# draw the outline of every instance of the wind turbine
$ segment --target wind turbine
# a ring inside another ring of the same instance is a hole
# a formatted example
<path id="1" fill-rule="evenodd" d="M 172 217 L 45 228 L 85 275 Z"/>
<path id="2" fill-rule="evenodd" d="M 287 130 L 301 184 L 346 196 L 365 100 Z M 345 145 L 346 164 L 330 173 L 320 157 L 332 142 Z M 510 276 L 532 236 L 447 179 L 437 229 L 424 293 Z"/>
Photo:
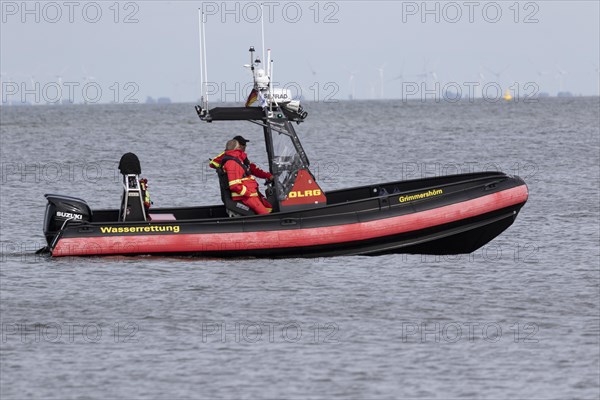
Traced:
<path id="1" fill-rule="evenodd" d="M 545 75 L 549 74 L 550 72 L 551 71 L 544 70 L 540 70 L 536 69 L 536 75 L 540 78 L 541 78 Z"/>
<path id="2" fill-rule="evenodd" d="M 295 99 L 302 100 L 308 96 L 308 93 L 313 93 L 313 98 L 317 101 L 316 97 L 318 97 L 319 93 L 318 85 L 316 81 L 317 77 L 317 71 L 313 67 L 311 63 L 307 59 L 307 64 L 311 72 L 312 77 L 313 81 L 308 83 L 311 85 L 307 89 L 305 85 L 299 83 L 300 89 L 299 87 L 300 92 L 295 96 Z M 315 92 L 315 86 L 317 87 Z"/>
<path id="3" fill-rule="evenodd" d="M 538 91 L 542 86 L 541 82 L 544 78 L 544 76 L 549 74 L 550 72 L 551 71 L 543 70 L 536 70 L 536 72 L 538 79 L 538 83 L 537 81 L 538 87 Z"/>
<path id="4" fill-rule="evenodd" d="M 83 84 L 84 88 L 82 92 L 83 94 L 84 92 L 84 104 L 87 104 L 88 102 L 86 97 L 85 96 L 86 90 L 85 86 L 90 82 L 95 82 L 96 80 L 97 79 L 93 76 L 90 76 L 85 68 L 82 63 L 81 68 L 85 76 L 83 78 Z"/>
<path id="5" fill-rule="evenodd" d="M 395 77 L 389 80 L 388 79 L 388 83 L 390 81 L 400 80 L 403 81 L 404 79 L 404 68 L 405 62 L 403 61 L 401 69 L 399 74 Z"/>
<path id="6" fill-rule="evenodd" d="M 348 70 L 345 66 L 344 68 L 349 74 L 349 79 L 350 97 L 349 95 L 351 101 L 355 99 L 355 75 L 360 71 L 354 71 Z"/>
<path id="7" fill-rule="evenodd" d="M 370 97 L 371 99 L 375 99 L 376 97 L 376 87 L 377 83 L 372 81 L 369 82 L 370 93 Z"/>
<path id="8" fill-rule="evenodd" d="M 97 79 L 94 76 L 90 76 L 84 66 L 82 65 L 81 67 L 83 72 L 85 76 L 83 78 L 84 82 L 84 86 L 87 82 L 94 81 Z"/>
<path id="9" fill-rule="evenodd" d="M 64 73 L 68 68 L 68 66 L 62 69 L 58 75 L 56 75 L 57 81 L 59 88 L 59 95 L 58 104 L 63 104 L 63 98 L 62 94 L 63 88 L 63 83 L 62 76 Z"/>
<path id="10" fill-rule="evenodd" d="M 483 67 L 486 69 L 498 79 L 500 79 L 501 75 L 508 70 L 509 66 L 508 64 L 506 67 L 498 71 L 492 70 L 492 69 L 488 67 Z"/>
<path id="11" fill-rule="evenodd" d="M 555 78 L 557 78 L 559 82 L 559 93 L 563 92 L 564 76 L 568 74 L 567 71 L 563 70 L 557 63 L 556 67 L 557 73 L 555 76 Z"/>
<path id="12" fill-rule="evenodd" d="M 384 69 L 387 64 L 385 63 L 378 68 L 376 69 L 379 71 L 380 85 L 380 98 L 383 99 L 384 97 Z"/>
<path id="13" fill-rule="evenodd" d="M 429 73 L 428 74 L 427 63 L 427 59 L 424 59 L 423 69 L 421 73 L 416 74 L 416 77 L 421 79 L 422 81 L 426 81 Z"/>
<path id="14" fill-rule="evenodd" d="M 437 74 L 435 70 L 431 70 L 433 71 L 430 71 L 431 76 L 433 80 L 434 84 L 439 82 Z"/>
<path id="15" fill-rule="evenodd" d="M 16 82 L 14 76 L 15 75 L 10 75 L 2 73 L 0 73 L 0 75 L 5 77 L 8 79 L 6 80 L 0 79 L 0 90 L 2 94 L 0 101 L 4 100 L 4 87 L 1 83 L 2 82 L 10 84 L 14 87 L 13 85 L 17 85 L 17 88 L 23 84 L 25 82 L 19 81 L 21 82 Z M 7 98 L 8 105 L 12 105 L 14 104 L 14 100 L 12 99 L 16 96 L 11 96 L 10 99 Z M 21 100 L 17 100 L 18 102 L 22 102 L 23 97 L 22 93 L 20 97 Z M 17 77 L 22 76 L 21 74 L 17 74 Z"/>
<path id="16" fill-rule="evenodd" d="M 313 76 L 314 78 L 317 74 L 317 73 L 314 69 L 309 61 L 307 61 L 307 63 L 309 67 L 309 69 L 310 69 Z"/>
<path id="17" fill-rule="evenodd" d="M 483 98 L 484 94 L 483 93 L 483 87 L 485 80 L 485 76 L 482 71 L 482 67 L 480 65 L 480 69 L 478 75 L 478 86 L 479 98 Z"/>
<path id="18" fill-rule="evenodd" d="M 592 63 L 594 67 L 595 71 L 595 75 L 597 79 L 597 87 L 599 95 L 600 95 L 600 72 L 599 65 L 595 63 Z"/>
<path id="19" fill-rule="evenodd" d="M 431 77 L 434 85 L 435 86 L 438 81 L 438 77 L 436 71 L 435 72 L 435 67 L 430 69 L 429 67 L 428 69 L 428 61 L 425 57 L 424 61 L 423 72 L 419 74 L 415 75 L 423 80 L 427 86 L 428 82 L 429 84 L 429 77 Z"/>
<path id="20" fill-rule="evenodd" d="M 541 83 L 544 79 L 544 75 L 545 76 L 551 73 L 551 71 L 538 69 L 535 63 L 530 59 L 529 58 L 529 63 L 531 64 L 534 69 L 537 76 L 537 82 L 534 83 L 537 84 L 538 88 L 540 91 L 542 87 L 546 87 L 547 85 Z"/>
<path id="21" fill-rule="evenodd" d="M 29 79 L 31 83 L 33 92 L 34 94 L 34 101 L 35 103 L 39 103 L 40 99 L 40 94 L 37 89 L 36 84 L 37 83 L 39 87 L 39 82 L 36 82 L 35 74 L 33 74 L 29 76 Z M 25 94 L 25 101 L 26 103 L 26 98 L 27 96 Z M 23 99 L 22 102 L 24 101 Z"/>
<path id="22" fill-rule="evenodd" d="M 489 72 L 496 77 L 496 83 L 502 88 L 501 76 L 509 69 L 510 65 L 508 65 L 502 69 L 497 71 L 487 67 L 483 67 Z"/>

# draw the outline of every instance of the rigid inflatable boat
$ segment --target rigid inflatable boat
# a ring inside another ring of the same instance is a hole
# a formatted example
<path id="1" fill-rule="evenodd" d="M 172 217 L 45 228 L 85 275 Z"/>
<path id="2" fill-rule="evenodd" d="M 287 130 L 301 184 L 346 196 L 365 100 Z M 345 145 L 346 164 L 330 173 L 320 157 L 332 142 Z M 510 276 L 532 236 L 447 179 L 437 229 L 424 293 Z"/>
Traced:
<path id="1" fill-rule="evenodd" d="M 275 178 L 266 191 L 267 200 L 274 206 L 271 214 L 257 216 L 247 207 L 231 198 L 226 177 L 218 171 L 223 204 L 180 208 L 147 208 L 144 202 L 145 193 L 139 161 L 134 154 L 129 153 L 122 157 L 119 167 L 122 175 L 123 193 L 120 209 L 91 210 L 85 200 L 74 197 L 48 194 L 44 226 L 44 232 L 48 245 L 45 250 L 53 256 L 117 255 L 153 254 L 168 255 L 180 254 L 213 257 L 309 257 L 351 255 L 377 255 L 394 253 L 453 254 L 473 252 L 496 237 L 513 223 L 528 197 L 528 188 L 522 179 L 499 172 L 484 172 L 380 183 L 332 191 L 323 190 L 310 170 L 310 163 L 294 127 L 307 119 L 307 113 L 287 90 L 271 88 L 272 75 L 270 51 L 265 71 L 251 48 L 250 67 L 254 80 L 254 88 L 245 107 L 218 107 L 210 109 L 205 96 L 195 110 L 202 121 L 213 123 L 224 121 L 249 121 L 263 130 L 270 171 Z M 252 100 L 260 101 L 259 107 L 251 107 Z"/>

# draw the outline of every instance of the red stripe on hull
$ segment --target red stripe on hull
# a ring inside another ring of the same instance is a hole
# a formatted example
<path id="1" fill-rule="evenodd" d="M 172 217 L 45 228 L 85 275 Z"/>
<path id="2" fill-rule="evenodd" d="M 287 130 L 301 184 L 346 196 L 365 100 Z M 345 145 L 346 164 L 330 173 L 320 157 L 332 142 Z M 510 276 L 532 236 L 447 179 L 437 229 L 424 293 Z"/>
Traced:
<path id="1" fill-rule="evenodd" d="M 473 217 L 524 202 L 528 199 L 528 191 L 526 185 L 516 187 L 463 202 L 411 214 L 352 224 L 325 227 L 275 231 L 219 233 L 119 236 L 68 238 L 60 239 L 51 255 L 56 256 L 167 253 L 180 253 L 288 248 L 319 245 L 338 244 L 354 241 L 365 240 L 424 229 Z"/>

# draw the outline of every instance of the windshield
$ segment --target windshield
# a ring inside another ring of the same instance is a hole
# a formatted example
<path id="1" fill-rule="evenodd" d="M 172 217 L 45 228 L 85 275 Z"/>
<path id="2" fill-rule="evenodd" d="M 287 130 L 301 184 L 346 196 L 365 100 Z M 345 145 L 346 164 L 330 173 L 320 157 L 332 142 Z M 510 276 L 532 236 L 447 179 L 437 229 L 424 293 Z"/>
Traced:
<path id="1" fill-rule="evenodd" d="M 289 121 L 277 122 L 270 120 L 268 124 L 271 131 L 271 135 L 273 143 L 272 171 L 275 178 L 274 182 L 277 187 L 278 200 L 284 200 L 292 188 L 294 184 L 297 174 L 300 169 L 306 169 L 308 166 L 308 161 Z"/>

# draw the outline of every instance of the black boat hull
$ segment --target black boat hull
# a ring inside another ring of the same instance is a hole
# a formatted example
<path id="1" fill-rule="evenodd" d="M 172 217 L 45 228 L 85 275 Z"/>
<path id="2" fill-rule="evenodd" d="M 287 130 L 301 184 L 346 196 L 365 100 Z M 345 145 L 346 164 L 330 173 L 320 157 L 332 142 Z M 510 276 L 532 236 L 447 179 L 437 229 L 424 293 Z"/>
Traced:
<path id="1" fill-rule="evenodd" d="M 91 221 L 69 222 L 59 231 L 46 233 L 52 256 L 108 255 L 121 254 L 181 254 L 211 257 L 314 257 L 348 255 L 376 255 L 394 253 L 446 254 L 470 253 L 483 246 L 510 226 L 527 199 L 528 194 L 526 185 L 520 178 L 493 172 L 395 182 L 337 191 L 327 193 L 328 206 L 309 210 L 228 219 L 222 206 L 154 210 L 152 222 L 117 222 L 118 210 L 100 210 L 92 213 Z"/>

